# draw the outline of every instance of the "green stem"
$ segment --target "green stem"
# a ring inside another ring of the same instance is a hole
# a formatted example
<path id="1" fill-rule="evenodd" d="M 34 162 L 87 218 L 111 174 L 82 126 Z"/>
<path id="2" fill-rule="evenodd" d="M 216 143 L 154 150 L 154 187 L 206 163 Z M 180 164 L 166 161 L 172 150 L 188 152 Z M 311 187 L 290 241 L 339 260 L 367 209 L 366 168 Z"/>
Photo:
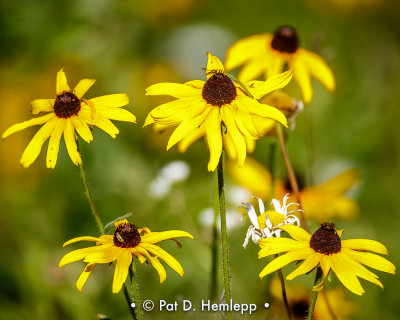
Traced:
<path id="1" fill-rule="evenodd" d="M 222 245 L 223 267 L 223 273 L 225 296 L 225 302 L 229 303 L 231 298 L 230 285 L 230 280 L 229 259 L 228 257 L 229 255 L 227 243 L 226 213 L 225 206 L 224 182 L 223 165 L 223 154 L 222 152 L 217 169 L 218 183 L 219 206 L 219 210 L 221 222 L 221 241 Z M 232 315 L 231 311 L 227 311 L 227 319 L 232 319 Z"/>
<path id="2" fill-rule="evenodd" d="M 285 143 L 285 139 L 283 129 L 281 124 L 277 123 L 276 126 L 276 130 L 281 151 L 282 155 L 285 165 L 288 176 L 292 191 L 294 193 L 300 209 L 302 209 L 302 206 L 300 197 L 300 193 L 298 183 L 291 163 L 288 154 Z M 304 213 L 303 211 L 299 214 L 301 222 L 301 226 L 308 232 L 308 228 Z"/>
<path id="3" fill-rule="evenodd" d="M 270 182 L 270 186 L 269 199 L 267 203 L 271 203 L 272 199 L 273 200 L 275 193 L 275 163 L 274 161 L 275 157 L 276 145 L 274 141 L 273 140 L 270 144 L 270 149 L 268 163 L 268 168 L 270 173 L 270 177 L 271 181 Z"/>
<path id="4" fill-rule="evenodd" d="M 214 217 L 212 233 L 211 260 L 211 269 L 210 298 L 212 301 L 216 301 L 218 286 L 218 253 L 218 225 L 217 227 L 218 220 L 219 204 L 218 206 L 219 201 L 218 182 L 218 177 L 217 175 L 216 184 L 216 190 L 214 212 Z"/>
<path id="5" fill-rule="evenodd" d="M 291 310 L 288 301 L 286 292 L 286 288 L 284 279 L 281 268 L 277 270 L 278 273 L 281 285 L 282 297 L 285 307 L 288 317 L 288 319 L 292 319 Z M 278 256 L 276 253 L 275 255 L 276 259 Z"/>
<path id="6" fill-rule="evenodd" d="M 96 207 L 92 197 L 86 177 L 86 173 L 83 166 L 83 161 L 79 166 L 80 172 L 80 176 L 81 176 L 87 198 L 88 199 L 92 214 L 94 217 L 96 221 L 99 230 L 102 235 L 104 233 L 104 229 L 103 224 Z M 78 146 L 78 151 L 79 149 L 79 144 Z"/>
<path id="7" fill-rule="evenodd" d="M 317 299 L 318 293 L 320 291 L 313 291 L 312 294 L 307 320 L 312 320 Z M 318 266 L 316 273 L 314 284 L 314 286 L 318 284 L 322 279 L 322 269 L 319 267 Z"/>
<path id="8" fill-rule="evenodd" d="M 135 308 L 131 308 L 135 310 L 135 319 L 140 320 L 144 319 L 143 318 L 143 314 L 141 308 L 140 296 L 139 294 L 136 276 L 136 273 L 134 261 L 132 261 L 130 270 L 129 270 L 132 288 L 133 293 L 133 297 L 135 305 Z"/>
<path id="9" fill-rule="evenodd" d="M 130 298 L 128 290 L 126 285 L 124 283 L 123 288 L 123 290 L 125 298 L 128 304 L 128 306 L 130 310 L 131 315 L 134 320 L 137 320 L 136 314 L 134 308 L 131 307 L 131 298 Z"/>

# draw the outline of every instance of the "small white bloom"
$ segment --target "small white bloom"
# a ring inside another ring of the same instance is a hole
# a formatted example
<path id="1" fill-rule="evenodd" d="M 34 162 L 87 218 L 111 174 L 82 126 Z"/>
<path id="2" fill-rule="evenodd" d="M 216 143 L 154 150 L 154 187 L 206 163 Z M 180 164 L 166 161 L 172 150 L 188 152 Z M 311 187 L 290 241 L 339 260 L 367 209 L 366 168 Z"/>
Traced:
<path id="1" fill-rule="evenodd" d="M 243 203 L 242 207 L 246 210 L 252 224 L 248 229 L 243 245 L 244 249 L 247 246 L 250 236 L 255 244 L 258 244 L 258 240 L 264 238 L 269 238 L 274 236 L 279 237 L 281 232 L 280 226 L 290 224 L 300 226 L 300 220 L 292 213 L 302 211 L 301 209 L 290 211 L 288 213 L 288 207 L 297 203 L 292 203 L 286 204 L 290 194 L 286 194 L 283 199 L 282 207 L 277 199 L 273 199 L 271 203 L 274 207 L 274 211 L 265 211 L 264 203 L 260 198 L 253 196 L 258 199 L 260 213 L 258 216 L 253 205 L 250 203 Z"/>

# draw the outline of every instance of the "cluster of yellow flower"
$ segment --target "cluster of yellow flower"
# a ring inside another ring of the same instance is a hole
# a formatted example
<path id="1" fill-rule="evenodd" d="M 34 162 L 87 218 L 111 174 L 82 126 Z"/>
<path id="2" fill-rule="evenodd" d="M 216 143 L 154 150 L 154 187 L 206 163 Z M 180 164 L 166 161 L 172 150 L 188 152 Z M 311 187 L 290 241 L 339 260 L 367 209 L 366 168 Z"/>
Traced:
<path id="1" fill-rule="evenodd" d="M 309 105 L 313 96 L 311 77 L 317 78 L 329 91 L 335 89 L 335 80 L 331 70 L 321 57 L 300 47 L 296 32 L 293 28 L 286 26 L 277 29 L 274 34 L 266 33 L 239 40 L 228 49 L 224 66 L 218 58 L 209 53 L 206 69 L 206 81 L 194 80 L 182 84 L 172 83 L 158 83 L 147 88 L 146 95 L 167 95 L 177 99 L 158 106 L 147 115 L 143 126 L 154 124 L 159 129 L 176 127 L 169 139 L 167 150 L 177 144 L 180 151 L 185 151 L 195 141 L 204 136 L 210 152 L 208 171 L 215 171 L 221 160 L 223 148 L 230 159 L 236 159 L 239 167 L 244 166 L 247 153 L 254 149 L 255 141 L 280 124 L 287 127 L 288 123 L 299 110 L 301 105 L 280 90 L 286 86 L 293 77 L 300 89 L 304 103 Z M 278 200 L 273 200 L 274 210 L 266 211 L 262 199 L 258 201 L 261 213 L 257 215 L 251 202 L 244 205 L 252 223 L 244 243 L 251 237 L 260 247 L 259 258 L 286 253 L 273 259 L 259 274 L 261 278 L 292 262 L 305 261 L 286 277 L 289 280 L 319 267 L 322 271 L 322 280 L 314 286 L 314 291 L 321 290 L 331 269 L 346 288 L 358 295 L 365 293 L 357 277 L 365 279 L 382 287 L 378 277 L 367 269 L 362 264 L 384 272 L 395 273 L 395 265 L 370 251 L 387 255 L 387 249 L 377 241 L 363 239 L 341 240 L 342 230 L 337 230 L 333 224 L 324 222 L 312 235 L 306 231 L 307 225 L 300 226 L 299 217 L 304 209 L 306 218 L 331 219 L 335 214 L 326 209 L 325 215 L 313 210 L 312 199 L 323 199 L 316 191 L 329 190 L 329 194 L 351 213 L 357 210 L 340 196 L 358 179 L 358 174 L 351 170 L 351 178 L 341 178 L 346 182 L 344 187 L 335 188 L 338 184 L 332 183 L 302 191 L 299 201 L 303 200 L 303 206 L 288 212 L 288 196 L 284 197 L 282 207 Z M 120 132 L 110 120 L 136 122 L 136 116 L 122 108 L 130 102 L 126 94 L 113 94 L 90 99 L 82 98 L 96 80 L 82 79 L 73 90 L 69 87 L 63 68 L 57 74 L 56 99 L 40 99 L 32 101 L 32 113 L 48 112 L 47 114 L 12 126 L 3 133 L 3 138 L 31 126 L 43 125 L 34 136 L 23 153 L 20 163 L 25 167 L 30 166 L 37 158 L 45 141 L 49 139 L 46 164 L 48 168 L 55 168 L 61 137 L 64 133 L 65 144 L 72 162 L 77 166 L 82 163 L 77 144 L 78 135 L 89 144 L 93 139 L 91 128 L 95 125 L 114 138 Z M 158 258 L 162 259 L 179 274 L 183 276 L 183 269 L 177 260 L 155 244 L 163 240 L 179 237 L 194 238 L 189 233 L 177 230 L 161 232 L 152 232 L 147 228 L 137 229 L 135 225 L 125 219 L 114 223 L 114 234 L 97 237 L 80 237 L 67 241 L 65 245 L 79 241 L 95 241 L 97 246 L 72 251 L 62 258 L 60 266 L 82 259 L 87 265 L 78 280 L 77 287 L 80 292 L 96 264 L 116 261 L 112 292 L 120 291 L 126 279 L 133 254 L 143 263 L 148 260 L 157 271 L 162 283 L 166 278 L 165 270 Z M 257 183 L 266 185 L 271 179 L 263 178 L 262 172 L 256 170 L 254 183 L 250 183 L 250 189 L 255 188 Z M 242 66 L 237 78 L 226 72 Z M 278 181 L 278 193 L 280 198 L 287 192 Z M 294 238 L 281 237 L 282 230 Z M 254 80 L 264 75 L 266 80 Z M 265 200 L 268 195 L 258 195 Z M 275 90 L 274 95 L 266 96 Z M 283 72 L 287 65 L 289 71 Z M 251 179 L 251 173 L 245 179 Z"/>

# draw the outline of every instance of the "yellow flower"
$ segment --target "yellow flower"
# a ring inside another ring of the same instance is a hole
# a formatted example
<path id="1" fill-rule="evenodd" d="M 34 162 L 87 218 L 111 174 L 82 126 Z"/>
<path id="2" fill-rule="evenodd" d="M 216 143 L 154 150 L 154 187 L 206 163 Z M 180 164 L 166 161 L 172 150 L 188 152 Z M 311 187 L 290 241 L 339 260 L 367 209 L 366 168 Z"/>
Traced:
<path id="1" fill-rule="evenodd" d="M 360 172 L 353 168 L 345 171 L 320 184 L 303 188 L 300 192 L 300 198 L 306 218 L 315 220 L 319 222 L 330 220 L 336 217 L 347 220 L 355 219 L 359 212 L 359 207 L 356 201 L 348 197 L 345 193 L 359 182 L 360 178 Z M 275 196 L 277 197 L 282 196 L 288 192 L 291 192 L 284 186 L 282 181 L 277 181 Z M 296 200 L 291 193 L 292 197 L 289 199 L 292 201 Z"/>
<path id="2" fill-rule="evenodd" d="M 49 112 L 48 114 L 20 123 L 14 125 L 7 129 L 3 134 L 3 139 L 14 133 L 31 126 L 43 125 L 37 132 L 29 143 L 22 156 L 20 162 L 25 168 L 30 166 L 37 158 L 45 141 L 50 137 L 47 153 L 46 164 L 48 168 L 54 168 L 57 162 L 58 153 L 62 134 L 64 134 L 65 144 L 70 157 L 74 164 L 77 165 L 81 163 L 81 158 L 77 148 L 75 137 L 75 130 L 86 142 L 90 143 L 93 139 L 90 126 L 95 125 L 107 133 L 114 138 L 120 132 L 110 120 L 116 120 L 136 123 L 136 119 L 134 115 L 126 110 L 121 108 L 129 103 L 129 97 L 125 94 L 116 94 L 101 96 L 87 100 L 82 98 L 94 83 L 95 79 L 81 79 L 73 90 L 70 89 L 63 68 L 57 73 L 56 88 L 56 99 L 39 99 L 32 101 L 32 113 L 35 115 L 41 112 Z"/>
<path id="3" fill-rule="evenodd" d="M 266 78 L 281 72 L 287 63 L 289 69 L 293 70 L 293 76 L 301 91 L 305 103 L 310 103 L 313 95 L 313 90 L 311 84 L 311 77 L 315 78 L 323 84 L 330 91 L 334 90 L 335 86 L 335 80 L 332 71 L 322 58 L 316 54 L 306 50 L 300 47 L 296 31 L 292 27 L 284 26 L 277 29 L 274 34 L 268 33 L 256 35 L 239 40 L 228 49 L 225 64 L 228 71 L 244 65 L 238 76 L 240 80 L 245 81 L 258 78 L 263 72 Z"/>
<path id="4" fill-rule="evenodd" d="M 101 263 L 110 263 L 116 260 L 112 291 L 117 294 L 121 289 L 127 277 L 130 266 L 132 262 L 132 255 L 135 255 L 141 263 L 145 262 L 147 258 L 158 273 L 160 278 L 160 284 L 166 280 L 166 271 L 158 258 L 163 260 L 182 277 L 185 272 L 178 261 L 168 253 L 155 244 L 161 241 L 178 237 L 188 237 L 193 239 L 193 236 L 187 232 L 178 230 L 173 230 L 161 232 L 151 232 L 149 228 L 145 227 L 141 229 L 137 229 L 135 225 L 125 219 L 115 223 L 115 231 L 113 235 L 103 235 L 97 238 L 89 236 L 77 237 L 66 242 L 64 246 L 80 241 L 92 241 L 96 242 L 96 246 L 75 250 L 65 255 L 59 263 L 59 267 L 82 259 L 87 265 L 80 276 L 76 284 L 77 289 L 81 292 L 83 287 L 96 264 Z"/>
<path id="5" fill-rule="evenodd" d="M 169 83 L 160 83 L 150 86 L 146 91 L 146 95 L 169 95 L 178 99 L 159 106 L 151 111 L 147 117 L 144 126 L 155 123 L 158 127 L 178 126 L 172 134 L 167 145 L 167 150 L 179 142 L 179 150 L 183 152 L 195 141 L 205 135 L 210 152 L 210 160 L 208 164 L 208 171 L 214 171 L 218 164 L 222 150 L 223 143 L 229 156 L 237 158 L 239 166 L 243 166 L 246 156 L 246 137 L 255 140 L 261 137 L 254 126 L 254 120 L 269 122 L 273 119 L 287 126 L 287 121 L 283 113 L 273 107 L 260 103 L 256 100 L 272 91 L 284 87 L 291 79 L 291 72 L 286 72 L 270 78 L 266 81 L 250 81 L 245 83 L 245 87 L 255 99 L 251 98 L 239 84 L 232 81 L 224 72 L 224 67 L 218 58 L 208 53 L 207 74 L 207 81 L 197 80 L 190 81 L 183 84 Z M 221 133 L 221 124 L 223 128 Z"/>
<path id="6" fill-rule="evenodd" d="M 309 272 L 316 267 L 320 266 L 323 272 L 323 279 L 320 284 L 313 288 L 320 291 L 328 274 L 331 269 L 346 288 L 357 295 L 361 295 L 365 292 L 360 283 L 358 277 L 362 278 L 384 288 L 376 275 L 363 266 L 362 264 L 381 271 L 395 274 L 395 267 L 391 262 L 380 256 L 366 251 L 371 251 L 383 254 L 388 254 L 387 250 L 385 246 L 377 241 L 366 239 L 357 239 L 341 240 L 342 230 L 336 230 L 334 225 L 329 223 L 322 223 L 320 228 L 312 235 L 303 229 L 293 225 L 286 225 L 279 227 L 286 232 L 294 239 L 286 238 L 270 238 L 260 239 L 258 243 L 261 248 L 258 255 L 259 258 L 281 253 L 288 252 L 271 261 L 261 272 L 258 276 L 261 278 L 277 270 L 294 261 L 304 260 L 305 261 L 285 278 L 291 280 L 298 276 Z"/>
<path id="7" fill-rule="evenodd" d="M 337 287 L 338 288 L 329 289 L 324 292 L 325 294 L 318 295 L 318 302 L 315 306 L 314 316 L 313 319 L 318 320 L 341 320 L 350 319 L 357 309 L 357 305 L 346 297 L 343 288 Z M 308 311 L 310 304 L 310 294 L 304 285 L 298 283 L 294 285 L 286 284 L 286 291 L 288 302 L 292 312 L 293 319 L 299 320 L 303 320 L 307 318 Z M 282 294 L 280 281 L 276 277 L 271 280 L 270 290 L 272 296 L 282 302 Z M 282 308 L 281 313 L 286 312 Z M 335 313 L 332 316 L 331 312 Z"/>

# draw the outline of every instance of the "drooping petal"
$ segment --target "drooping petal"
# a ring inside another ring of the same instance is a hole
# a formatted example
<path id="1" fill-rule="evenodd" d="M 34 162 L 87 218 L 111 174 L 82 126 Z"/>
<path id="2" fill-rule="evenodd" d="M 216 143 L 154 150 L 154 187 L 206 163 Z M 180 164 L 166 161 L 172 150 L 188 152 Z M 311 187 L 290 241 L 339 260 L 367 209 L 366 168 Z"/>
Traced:
<path id="1" fill-rule="evenodd" d="M 79 277 L 76 283 L 76 287 L 79 292 L 82 293 L 83 286 L 84 286 L 91 273 L 96 265 L 97 264 L 88 264 L 84 269 L 80 276 Z"/>
<path id="2" fill-rule="evenodd" d="M 56 124 L 50 137 L 49 143 L 47 151 L 46 164 L 47 168 L 49 168 L 53 169 L 55 166 L 57 162 L 59 148 L 60 144 L 60 140 L 65 128 L 67 120 L 61 119 L 59 119 L 56 123 Z"/>
<path id="3" fill-rule="evenodd" d="M 67 82 L 66 76 L 64 71 L 63 68 L 57 73 L 56 84 L 56 93 L 59 94 L 63 92 L 64 91 L 70 91 L 70 88 Z"/>
<path id="4" fill-rule="evenodd" d="M 106 117 L 99 113 L 96 113 L 94 123 L 95 127 L 96 126 L 102 130 L 107 133 L 113 138 L 115 139 L 117 134 L 119 134 L 119 129 Z"/>
<path id="5" fill-rule="evenodd" d="M 173 238 L 182 237 L 187 237 L 193 239 L 193 236 L 189 233 L 184 231 L 178 230 L 171 230 L 167 231 L 159 232 L 154 232 L 148 233 L 142 236 L 141 237 L 141 241 L 145 243 L 157 243 L 161 241 Z"/>
<path id="6" fill-rule="evenodd" d="M 204 125 L 202 125 L 198 128 L 196 128 L 189 133 L 179 142 L 178 147 L 178 151 L 182 153 L 186 152 L 186 151 L 189 147 L 192 144 L 201 137 L 205 134 L 205 129 Z"/>
<path id="7" fill-rule="evenodd" d="M 261 249 L 258 254 L 258 258 L 261 258 L 275 254 L 295 250 L 305 249 L 309 248 L 308 243 L 296 241 L 292 239 L 286 238 L 266 238 L 265 239 L 261 239 L 258 243 Z"/>
<path id="8" fill-rule="evenodd" d="M 31 102 L 31 113 L 35 115 L 41 112 L 49 112 L 53 111 L 53 107 L 54 105 L 55 99 L 36 99 Z"/>
<path id="9" fill-rule="evenodd" d="M 132 261 L 132 254 L 128 251 L 130 250 L 122 250 L 121 254 L 118 257 L 117 262 L 115 268 L 113 281 L 112 290 L 113 293 L 118 293 L 121 289 L 126 280 L 129 270 L 130 265 Z"/>
<path id="10" fill-rule="evenodd" d="M 252 60 L 254 56 L 263 55 L 266 53 L 267 44 L 273 36 L 267 32 L 263 34 L 258 34 L 253 36 L 247 37 L 236 42 L 227 50 L 226 56 L 226 60 L 225 65 L 227 70 L 231 70 L 235 69 L 241 65 L 249 60 Z"/>
<path id="11" fill-rule="evenodd" d="M 342 251 L 351 258 L 360 263 L 377 270 L 393 274 L 395 274 L 396 268 L 393 263 L 382 257 L 372 253 L 366 252 L 361 252 L 345 248 L 342 248 Z"/>
<path id="12" fill-rule="evenodd" d="M 259 103 L 257 100 L 249 98 L 250 97 L 238 97 L 237 100 L 252 114 L 254 114 L 264 118 L 268 118 L 273 119 L 279 122 L 285 126 L 286 128 L 287 126 L 287 120 L 283 113 L 276 108 L 273 107 L 268 105 Z"/>
<path id="13" fill-rule="evenodd" d="M 210 112 L 207 118 L 205 125 L 207 138 L 207 142 L 209 147 L 210 153 L 210 159 L 208 165 L 208 170 L 213 171 L 215 170 L 219 162 L 221 156 L 222 150 L 221 120 L 220 117 L 219 108 L 213 108 Z"/>
<path id="14" fill-rule="evenodd" d="M 238 79 L 243 82 L 246 82 L 253 79 L 257 79 L 265 70 L 266 69 L 265 62 L 265 58 L 266 57 L 262 56 L 261 57 L 257 57 L 254 59 L 246 63 L 240 70 L 238 74 Z"/>
<path id="15" fill-rule="evenodd" d="M 95 107 L 100 107 L 117 108 L 122 107 L 129 104 L 129 98 L 127 94 L 123 93 L 119 94 L 113 94 L 101 96 L 87 100 L 90 101 L 94 106 Z"/>
<path id="16" fill-rule="evenodd" d="M 239 167 L 242 167 L 245 161 L 246 155 L 246 144 L 245 140 L 243 136 L 238 129 L 236 125 L 234 112 L 230 105 L 225 105 L 221 107 L 221 113 L 222 119 L 226 125 L 227 131 L 232 138 L 232 141 L 235 147 Z"/>
<path id="17" fill-rule="evenodd" d="M 311 237 L 311 236 L 307 231 L 302 228 L 292 225 L 284 225 L 279 228 L 287 232 L 290 236 L 296 240 L 301 241 L 309 241 Z"/>
<path id="18" fill-rule="evenodd" d="M 290 70 L 283 73 L 276 74 L 270 77 L 265 81 L 250 81 L 245 84 L 249 89 L 250 93 L 257 99 L 261 98 L 265 95 L 273 91 L 280 89 L 284 87 L 291 81 L 293 74 L 294 73 Z"/>
<path id="19" fill-rule="evenodd" d="M 352 292 L 358 295 L 362 295 L 365 292 L 360 283 L 353 269 L 348 266 L 344 261 L 341 254 L 337 253 L 330 256 L 331 262 L 331 267 L 334 272 L 343 285 Z"/>
<path id="20" fill-rule="evenodd" d="M 123 249 L 118 247 L 102 245 L 102 250 L 96 251 L 85 255 L 84 262 L 95 263 L 109 263 L 117 259 Z"/>
<path id="21" fill-rule="evenodd" d="M 215 73 L 223 73 L 224 71 L 224 67 L 222 63 L 218 57 L 214 56 L 209 52 L 207 52 L 207 56 L 208 58 L 206 71 L 207 75 L 207 79 L 209 79 Z"/>
<path id="22" fill-rule="evenodd" d="M 230 133 L 224 133 L 223 136 L 223 142 L 226 153 L 229 159 L 236 159 L 236 155 L 237 155 L 234 143 L 233 142 L 232 135 L 231 137 Z"/>
<path id="23" fill-rule="evenodd" d="M 313 90 L 311 84 L 311 77 L 308 69 L 306 64 L 300 59 L 294 59 L 290 62 L 289 67 L 290 69 L 294 70 L 294 74 L 293 76 L 299 87 L 303 97 L 304 102 L 307 104 L 311 102 L 313 95 Z"/>
<path id="24" fill-rule="evenodd" d="M 181 140 L 194 129 L 197 128 L 204 122 L 208 115 L 210 110 L 211 110 L 211 107 L 207 107 L 207 108 L 194 118 L 185 120 L 178 126 L 172 134 L 168 142 L 167 149 L 168 150 L 177 143 Z"/>
<path id="25" fill-rule="evenodd" d="M 79 135 L 88 143 L 90 143 L 92 140 L 93 142 L 93 136 L 91 131 L 87 124 L 84 121 L 83 123 L 79 117 L 80 116 L 74 116 L 70 118 L 71 123 L 72 121 L 73 126 Z"/>
<path id="26" fill-rule="evenodd" d="M 236 115 L 235 116 L 236 123 L 239 129 L 242 133 L 244 135 L 247 137 L 256 139 L 260 138 L 260 136 L 255 127 L 253 122 L 252 117 L 247 109 L 243 104 L 242 101 L 236 101 L 235 104 L 237 107 Z"/>
<path id="27" fill-rule="evenodd" d="M 82 161 L 79 153 L 77 149 L 77 146 L 75 138 L 75 131 L 73 126 L 70 120 L 68 118 L 64 132 L 64 138 L 66 147 L 69 155 L 72 161 L 75 165 L 78 165 L 82 163 Z"/>
<path id="28" fill-rule="evenodd" d="M 309 272 L 317 266 L 319 262 L 320 258 L 318 254 L 312 254 L 304 260 L 304 262 L 286 277 L 287 280 L 291 280 L 298 276 Z"/>
<path id="29" fill-rule="evenodd" d="M 286 62 L 290 59 L 289 56 L 283 56 L 279 53 L 280 54 L 275 54 L 275 52 L 270 52 L 270 56 L 267 58 L 268 64 L 268 66 L 266 70 L 266 78 L 269 78 L 275 75 L 279 74 L 283 71 L 285 63 Z"/>
<path id="30" fill-rule="evenodd" d="M 22 156 L 20 162 L 25 168 L 29 167 L 36 159 L 38 156 L 44 143 L 50 136 L 59 118 L 53 118 L 44 124 L 38 131 L 34 136 L 24 151 Z"/>
<path id="31" fill-rule="evenodd" d="M 18 123 L 10 127 L 3 133 L 2 138 L 4 139 L 6 138 L 10 135 L 14 133 L 22 130 L 29 127 L 33 126 L 40 125 L 51 120 L 51 119 L 55 118 L 55 114 L 54 113 L 50 113 L 45 115 L 28 120 L 21 123 Z"/>
<path id="32" fill-rule="evenodd" d="M 259 276 L 261 278 L 281 268 L 294 261 L 306 259 L 310 255 L 310 251 L 306 249 L 301 249 L 299 250 L 291 251 L 274 259 L 268 264 L 264 268 L 260 273 Z M 260 239 L 259 242 L 261 241 Z"/>
<path id="33" fill-rule="evenodd" d="M 341 243 L 342 248 L 346 248 L 356 250 L 361 250 L 372 251 L 378 253 L 387 255 L 388 254 L 387 249 L 384 245 L 377 241 L 368 239 L 348 239 L 346 240 L 342 240 Z"/>
<path id="34" fill-rule="evenodd" d="M 180 263 L 172 256 L 167 252 L 159 247 L 153 244 L 147 243 L 141 243 L 140 246 L 152 253 L 154 255 L 162 259 L 163 260 L 174 270 L 181 276 L 183 276 L 184 272 L 184 271 Z"/>
<path id="35" fill-rule="evenodd" d="M 75 94 L 80 100 L 86 92 L 92 87 L 96 80 L 94 79 L 83 79 L 78 82 L 79 83 L 75 86 L 74 91 Z"/>
<path id="36" fill-rule="evenodd" d="M 304 60 L 307 66 L 310 73 L 314 77 L 324 85 L 327 90 L 332 91 L 335 89 L 335 80 L 334 75 L 332 71 L 325 61 L 318 55 L 312 52 L 300 48 L 296 54 L 300 55 L 299 59 Z"/>
<path id="37" fill-rule="evenodd" d="M 190 85 L 174 83 L 158 83 L 151 86 L 146 89 L 146 95 L 166 95 L 171 96 L 177 98 L 181 98 L 197 96 L 201 96 L 202 91 Z"/>
<path id="38" fill-rule="evenodd" d="M 325 190 L 323 192 L 329 192 L 335 194 L 343 194 L 357 183 L 361 179 L 361 175 L 359 170 L 351 168 L 321 184 L 315 187 L 316 188 Z"/>
<path id="39" fill-rule="evenodd" d="M 89 253 L 99 252 L 103 251 L 103 250 L 112 246 L 112 244 L 103 244 L 105 245 L 94 246 L 86 248 L 78 249 L 70 252 L 63 256 L 63 257 L 59 263 L 59 267 L 61 267 L 67 264 L 84 259 L 86 255 L 91 254 Z"/>

